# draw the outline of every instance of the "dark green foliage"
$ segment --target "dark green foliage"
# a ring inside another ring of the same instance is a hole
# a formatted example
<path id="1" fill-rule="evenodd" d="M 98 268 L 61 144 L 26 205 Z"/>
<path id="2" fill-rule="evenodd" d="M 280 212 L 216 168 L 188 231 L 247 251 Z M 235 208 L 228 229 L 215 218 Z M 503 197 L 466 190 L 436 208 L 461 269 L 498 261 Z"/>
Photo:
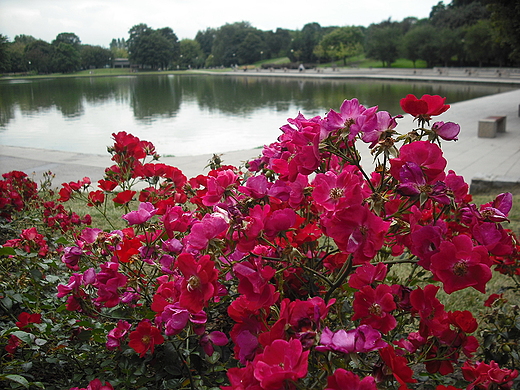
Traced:
<path id="1" fill-rule="evenodd" d="M 488 19 L 490 16 L 488 9 L 481 1 L 453 2 L 459 5 L 450 4 L 446 6 L 442 1 L 432 8 L 430 15 L 430 21 L 433 26 L 440 28 L 448 28 L 453 29 L 474 24 L 482 19 Z"/>
<path id="2" fill-rule="evenodd" d="M 388 20 L 367 27 L 357 26 L 333 26 L 323 27 L 316 22 L 308 23 L 300 30 L 278 28 L 274 31 L 262 31 L 243 21 L 198 31 L 194 39 L 199 44 L 199 48 L 185 46 L 183 50 L 190 53 L 181 53 L 180 42 L 170 26 L 156 30 L 143 23 L 133 26 L 129 32 L 129 38 L 112 39 L 110 44 L 111 58 L 130 58 L 132 64 L 149 69 L 170 69 L 207 66 L 212 67 L 253 64 L 261 60 L 288 57 L 291 62 L 310 64 L 340 61 L 346 66 L 348 58 L 361 54 L 390 66 L 399 58 L 406 58 L 412 61 L 423 60 L 430 66 L 515 66 L 520 63 L 520 0 L 455 0 L 446 5 L 443 1 L 432 7 L 429 18 L 420 20 L 415 17 L 405 17 L 401 22 Z M 109 62 L 99 46 L 95 51 L 91 45 L 82 45 L 78 36 L 70 31 L 58 34 L 51 47 L 29 35 L 18 35 L 11 44 L 4 39 L 0 49 L 0 72 L 22 72 L 33 71 L 38 73 L 69 72 L 78 68 L 76 53 L 63 47 L 55 53 L 60 43 L 70 45 L 80 53 L 80 68 L 105 66 Z"/>
<path id="3" fill-rule="evenodd" d="M 212 28 L 207 28 L 206 30 L 197 32 L 195 39 L 199 44 L 201 49 L 205 55 L 206 56 L 210 55 L 211 54 L 214 41 L 216 34 L 216 30 Z"/>
<path id="4" fill-rule="evenodd" d="M 497 34 L 500 46 L 508 48 L 509 55 L 509 59 L 516 63 L 520 63 L 520 0 L 494 0 L 489 6 L 492 11 L 492 19 L 493 27 Z"/>
<path id="5" fill-rule="evenodd" d="M 8 71 L 11 67 L 10 62 L 10 57 L 8 47 L 9 45 L 7 37 L 4 36 L 0 34 L 0 73 Z"/>
<path id="6" fill-rule="evenodd" d="M 520 311 L 518 306 L 512 305 L 506 301 L 500 298 L 495 303 L 492 311 L 483 317 L 483 322 L 485 326 L 480 335 L 483 339 L 482 352 L 487 360 L 494 360 L 500 365 L 512 367 L 517 369 L 520 368 L 520 345 L 517 343 L 520 338 Z"/>
<path id="7" fill-rule="evenodd" d="M 226 24 L 218 29 L 217 28 L 212 48 L 212 53 L 214 64 L 218 66 L 222 65 L 227 66 L 250 63 L 249 59 L 256 61 L 260 59 L 260 52 L 265 49 L 265 44 L 263 40 L 263 36 L 261 31 L 253 27 L 247 22 L 238 22 L 231 24 Z M 248 47 L 248 43 L 253 46 Z"/>
<path id="8" fill-rule="evenodd" d="M 273 58 L 282 57 L 286 56 L 290 46 L 291 42 L 291 31 L 286 29 L 281 28 L 277 28 L 275 32 L 269 31 L 265 32 L 265 40 L 267 48 L 269 54 L 269 58 Z"/>
<path id="9" fill-rule="evenodd" d="M 384 66 L 388 67 L 399 58 L 399 53 L 400 41 L 402 37 L 402 31 L 399 25 L 395 23 L 382 23 L 378 25 L 372 25 L 367 29 L 365 50 L 368 57 L 382 61 Z"/>
<path id="10" fill-rule="evenodd" d="M 203 66 L 205 58 L 204 53 L 202 50 L 198 41 L 189 39 L 184 39 L 180 41 L 180 57 L 178 63 L 179 67 L 183 69 L 192 68 L 198 68 Z"/>
<path id="11" fill-rule="evenodd" d="M 326 60 L 332 60 L 339 59 L 343 60 L 343 64 L 346 65 L 346 58 L 360 54 L 363 50 L 363 45 L 364 35 L 361 29 L 358 27 L 350 26 L 352 27 L 340 27 L 325 35 L 319 44 L 323 50 Z"/>
<path id="12" fill-rule="evenodd" d="M 25 46 L 25 58 L 28 64 L 28 69 L 36 71 L 38 73 L 50 73 L 52 70 L 52 59 L 54 52 L 55 47 L 48 43 L 42 40 L 37 40 Z"/>
<path id="13" fill-rule="evenodd" d="M 145 67 L 149 67 L 153 69 L 168 69 L 172 62 L 178 58 L 179 54 L 179 43 L 177 37 L 171 28 L 167 27 L 155 30 L 149 27 L 145 24 L 139 24 L 131 28 L 129 32 L 130 36 L 128 43 L 129 57 L 132 63 Z"/>
<path id="14" fill-rule="evenodd" d="M 320 42 L 325 35 L 337 28 L 335 27 L 323 28 L 317 23 L 309 23 L 304 26 L 302 30 L 294 33 L 293 39 L 290 48 L 290 52 L 286 53 L 291 60 L 292 61 L 306 63 L 316 62 L 317 56 L 314 51 L 314 49 Z"/>
<path id="15" fill-rule="evenodd" d="M 482 20 L 477 23 L 467 28 L 464 40 L 464 47 L 467 58 L 471 61 L 479 62 L 478 63 L 481 67 L 483 63 L 487 63 L 493 56 L 493 48 L 492 31 L 490 22 L 486 20 Z"/>
<path id="16" fill-rule="evenodd" d="M 58 72 L 65 73 L 69 73 L 78 70 L 81 62 L 80 55 L 77 49 L 71 44 L 60 42 L 56 47 L 53 54 L 52 62 L 52 66 L 53 70 Z"/>
<path id="17" fill-rule="evenodd" d="M 77 50 L 79 50 L 81 44 L 81 40 L 80 39 L 76 34 L 68 32 L 64 33 L 62 33 L 58 34 L 56 38 L 52 43 L 53 45 L 57 46 L 61 43 L 68 44 L 72 46 Z"/>
<path id="18" fill-rule="evenodd" d="M 261 60 L 264 53 L 264 49 L 266 52 L 267 50 L 265 43 L 263 40 L 262 35 L 260 31 L 250 31 L 246 36 L 237 49 L 237 53 L 239 60 L 240 64 L 250 64 Z"/>
<path id="19" fill-rule="evenodd" d="M 110 65 L 111 51 L 102 47 L 98 46 L 86 45 L 82 45 L 80 53 L 81 68 L 85 69 L 94 68 L 101 68 L 109 64 Z"/>

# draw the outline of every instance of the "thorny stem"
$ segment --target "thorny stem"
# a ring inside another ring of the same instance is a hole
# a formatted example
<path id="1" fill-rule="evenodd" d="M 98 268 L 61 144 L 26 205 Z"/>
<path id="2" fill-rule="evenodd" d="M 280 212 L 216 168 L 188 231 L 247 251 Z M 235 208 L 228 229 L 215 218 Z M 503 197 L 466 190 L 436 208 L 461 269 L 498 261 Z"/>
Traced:
<path id="1" fill-rule="evenodd" d="M 448 205 L 444 205 L 440 211 L 439 214 L 435 215 L 435 210 L 433 210 L 434 212 L 434 225 L 435 225 L 437 221 L 440 217 L 442 215 L 445 213 L 449 206 Z"/>
<path id="2" fill-rule="evenodd" d="M 187 371 L 188 373 L 190 384 L 190 388 L 193 390 L 195 390 L 193 379 L 190 368 L 187 364 L 185 360 L 177 347 L 175 342 L 170 343 L 173 345 L 178 355 L 180 360 Z"/>
<path id="3" fill-rule="evenodd" d="M 301 267 L 307 271 L 318 277 L 318 278 L 326 283 L 331 287 L 333 286 L 333 283 L 326 277 L 320 273 L 311 268 L 306 266 L 302 264 L 300 264 Z"/>
<path id="4" fill-rule="evenodd" d="M 360 159 L 355 150 L 353 151 L 346 143 L 346 148 L 350 155 L 354 155 L 355 158 L 350 157 L 346 154 L 341 151 L 338 147 L 330 143 L 329 144 L 332 150 L 332 153 L 352 164 L 356 166 L 360 171 L 364 177 L 367 183 L 371 187 L 372 192 L 376 192 L 376 191 L 369 177 L 366 172 L 362 168 L 360 163 Z"/>
<path id="5" fill-rule="evenodd" d="M 321 372 L 319 376 L 316 380 L 312 385 L 311 388 L 315 388 L 323 379 L 328 373 L 325 370 Z M 330 365 L 327 359 L 327 365 L 329 365 L 329 369 L 330 369 Z"/>
<path id="6" fill-rule="evenodd" d="M 392 260 L 382 261 L 379 263 L 384 264 L 392 265 L 395 264 L 408 264 L 406 263 L 412 264 L 416 264 L 417 262 L 417 260 L 409 259 L 402 259 L 398 260 Z"/>
<path id="7" fill-rule="evenodd" d="M 324 298 L 325 301 L 328 302 L 333 292 L 340 286 L 341 286 L 350 273 L 352 269 L 352 254 L 349 254 L 349 256 L 343 265 L 339 273 L 338 277 L 331 287 L 327 292 Z"/>
<path id="8" fill-rule="evenodd" d="M 357 157 L 354 159 L 353 160 L 354 164 L 360 171 L 364 177 L 367 183 L 370 187 L 372 192 L 376 192 L 376 190 L 371 181 L 369 176 L 368 175 L 362 167 L 360 163 L 361 159 L 356 149 L 352 150 L 348 144 L 349 143 L 346 143 L 346 147 L 348 151 Z"/>

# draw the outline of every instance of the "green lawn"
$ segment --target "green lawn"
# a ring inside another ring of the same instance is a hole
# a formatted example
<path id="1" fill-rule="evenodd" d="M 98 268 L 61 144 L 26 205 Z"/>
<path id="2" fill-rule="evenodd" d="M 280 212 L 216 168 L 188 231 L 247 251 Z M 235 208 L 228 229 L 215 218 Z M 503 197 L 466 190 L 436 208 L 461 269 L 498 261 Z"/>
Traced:
<path id="1" fill-rule="evenodd" d="M 356 56 L 348 58 L 346 67 L 367 68 L 383 68 L 383 62 L 367 58 L 363 55 Z M 412 61 L 405 59 L 399 59 L 391 65 L 391 68 L 414 68 L 414 65 Z M 334 65 L 334 64 L 339 67 L 344 67 L 342 59 L 334 62 L 320 64 L 319 67 L 330 67 Z M 426 68 L 426 62 L 421 60 L 416 61 L 415 68 Z"/>
<path id="2" fill-rule="evenodd" d="M 289 63 L 291 62 L 289 58 L 287 57 L 281 57 L 277 58 L 273 58 L 256 62 L 253 64 L 257 67 L 259 67 L 264 64 L 280 64 Z"/>
<path id="3" fill-rule="evenodd" d="M 42 78 L 84 77 L 113 76 L 159 74 L 185 74 L 197 71 L 196 70 L 186 71 L 166 71 L 162 72 L 154 71 L 142 71 L 135 73 L 128 68 L 102 68 L 98 69 L 84 70 L 76 72 L 63 74 L 59 73 L 40 75 L 35 74 L 23 76 L 23 78 L 37 79 Z M 363 55 L 348 58 L 346 67 L 367 68 L 383 68 L 382 62 L 368 59 Z M 290 63 L 289 57 L 280 57 L 278 58 L 263 60 L 246 66 L 250 68 L 260 67 L 264 64 L 279 64 Z M 413 63 L 405 59 L 399 59 L 390 67 L 395 68 L 413 68 Z M 318 67 L 329 68 L 333 66 L 344 67 L 342 59 L 334 62 L 324 63 L 317 65 Z M 426 63 L 423 61 L 416 61 L 416 68 L 426 68 Z M 229 71 L 230 68 L 212 69 L 212 72 L 217 72 Z M 0 78 L 20 78 L 20 76 L 0 76 Z"/>

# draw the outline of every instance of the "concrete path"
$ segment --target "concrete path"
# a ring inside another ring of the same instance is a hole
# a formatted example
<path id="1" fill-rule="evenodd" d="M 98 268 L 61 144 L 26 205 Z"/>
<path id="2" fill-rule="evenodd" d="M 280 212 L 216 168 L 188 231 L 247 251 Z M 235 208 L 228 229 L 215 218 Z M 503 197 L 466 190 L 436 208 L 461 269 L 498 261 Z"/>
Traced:
<path id="1" fill-rule="evenodd" d="M 189 73 L 229 76 L 250 76 L 273 77 L 304 78 L 345 79 L 399 80 L 404 81 L 434 81 L 468 83 L 490 83 L 499 84 L 520 85 L 520 68 L 460 68 L 442 67 L 417 69 L 401 68 L 317 68 L 300 71 L 296 69 L 266 69 L 256 68 L 244 70 L 240 67 L 234 71 L 222 70 L 217 73 L 213 70 L 193 70 Z"/>
<path id="2" fill-rule="evenodd" d="M 520 119 L 519 114 L 520 90 L 489 96 L 453 104 L 449 110 L 435 119 L 460 123 L 461 131 L 458 142 L 443 142 L 443 149 L 448 162 L 448 169 L 452 169 L 464 177 L 468 183 L 473 179 L 493 183 L 515 183 L 520 186 Z M 88 175 L 93 182 L 103 178 L 104 167 L 112 166 L 109 155 L 92 155 L 31 148 L 4 146 L 0 144 L 0 174 L 14 170 L 20 170 L 34 176 L 35 181 L 40 181 L 45 171 L 52 171 L 55 175 L 54 183 L 58 185 L 65 182 L 78 180 Z M 178 167 L 189 177 L 208 172 L 206 166 L 212 155 L 201 155 L 199 156 L 173 157 L 163 158 L 159 161 Z M 481 138 L 477 136 L 479 119 L 492 115 L 507 116 L 506 132 L 497 134 L 497 138 Z M 262 153 L 260 149 L 226 152 L 222 157 L 224 163 L 238 166 Z M 396 130 L 402 134 L 411 130 L 414 124 L 411 117 L 408 115 L 400 121 Z M 313 77 L 320 76 L 307 71 L 304 77 Z M 368 160 L 368 153 L 364 153 Z"/>

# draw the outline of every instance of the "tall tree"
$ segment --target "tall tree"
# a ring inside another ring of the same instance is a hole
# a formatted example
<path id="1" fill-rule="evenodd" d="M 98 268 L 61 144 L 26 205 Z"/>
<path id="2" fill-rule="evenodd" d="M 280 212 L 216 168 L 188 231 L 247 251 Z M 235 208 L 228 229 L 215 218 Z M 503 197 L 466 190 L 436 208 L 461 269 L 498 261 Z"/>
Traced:
<path id="1" fill-rule="evenodd" d="M 53 40 L 52 44 L 56 46 L 60 44 L 58 43 L 63 43 L 68 44 L 72 46 L 77 50 L 79 50 L 80 49 L 81 41 L 79 37 L 75 34 L 70 32 L 64 32 L 59 34 L 58 34 L 55 39 L 56 40 Z"/>
<path id="2" fill-rule="evenodd" d="M 128 46 L 124 38 L 116 38 L 118 39 L 113 38 L 109 46 L 111 53 L 111 57 L 115 59 L 116 58 L 127 58 L 129 57 L 128 50 Z"/>
<path id="3" fill-rule="evenodd" d="M 251 26 L 248 22 L 238 22 L 231 24 L 226 24 L 217 29 L 212 49 L 213 61 L 216 65 L 230 66 L 234 64 L 245 63 L 238 58 L 238 52 L 240 44 L 244 41 L 249 32 L 257 30 Z"/>
<path id="4" fill-rule="evenodd" d="M 448 28 L 455 29 L 461 27 L 472 25 L 482 19 L 487 19 L 490 17 L 490 13 L 484 2 L 477 0 L 471 1 L 453 1 L 450 5 L 445 5 L 441 0 L 436 6 L 432 7 L 432 10 L 430 14 L 430 21 L 433 26 L 440 28 Z"/>
<path id="5" fill-rule="evenodd" d="M 110 50 L 99 46 L 85 45 L 81 45 L 80 56 L 81 68 L 85 69 L 94 68 L 101 68 L 109 64 L 110 64 L 110 59 L 112 54 Z"/>
<path id="6" fill-rule="evenodd" d="M 482 20 L 477 23 L 467 28 L 464 38 L 464 46 L 467 58 L 472 61 L 478 62 L 481 67 L 483 63 L 487 63 L 493 56 L 493 41 L 491 24 L 489 20 Z"/>
<path id="7" fill-rule="evenodd" d="M 250 64 L 261 60 L 263 55 L 267 52 L 267 47 L 264 42 L 262 32 L 258 30 L 248 32 L 243 41 L 239 45 L 237 49 L 237 55 L 239 59 L 239 64 Z"/>
<path id="8" fill-rule="evenodd" d="M 19 43 L 25 45 L 26 45 L 35 41 L 37 39 L 30 35 L 21 34 L 14 37 L 14 43 Z"/>
<path id="9" fill-rule="evenodd" d="M 430 24 L 424 24 L 411 29 L 403 36 L 402 43 L 403 55 L 408 59 L 412 61 L 415 68 L 415 64 L 418 59 L 426 61 L 428 67 L 433 67 L 438 59 L 438 50 L 439 52 L 438 43 L 437 30 Z"/>
<path id="10" fill-rule="evenodd" d="M 416 66 L 416 61 L 420 59 L 420 49 L 422 42 L 422 38 L 421 34 L 418 34 L 417 28 L 415 28 L 410 30 L 404 35 L 401 43 L 402 55 L 408 60 L 412 61 L 414 69 Z"/>
<path id="11" fill-rule="evenodd" d="M 5 72 L 10 71 L 11 67 L 11 63 L 9 49 L 9 42 L 7 37 L 1 34 L 0 35 L 0 71 L 1 73 Z"/>
<path id="12" fill-rule="evenodd" d="M 520 64 L 520 0 L 493 0 L 490 9 L 492 9 L 492 22 L 497 34 L 498 40 L 502 47 L 506 46 L 509 47 L 510 53 L 509 57 L 515 64 Z"/>
<path id="13" fill-rule="evenodd" d="M 368 57 L 371 58 L 382 61 L 384 66 L 388 67 L 399 58 L 399 47 L 401 46 L 402 30 L 398 24 L 389 21 L 376 25 L 372 25 L 367 28 L 365 49 Z"/>
<path id="14" fill-rule="evenodd" d="M 350 27 L 340 27 L 329 33 L 324 36 L 321 41 L 320 44 L 328 58 L 336 59 L 335 58 L 343 60 L 344 65 L 346 65 L 346 59 L 349 57 L 360 54 L 363 50 L 362 44 L 364 37 L 362 30 L 357 27 L 352 26 Z"/>
<path id="15" fill-rule="evenodd" d="M 54 46 L 42 40 L 37 40 L 30 43 L 25 47 L 25 58 L 28 63 L 28 69 L 33 70 L 39 73 L 50 73 L 52 70 L 52 65 L 51 63 L 54 50 Z"/>
<path id="16" fill-rule="evenodd" d="M 198 41 L 190 39 L 182 39 L 180 42 L 180 54 L 178 62 L 179 66 L 184 69 L 192 67 L 197 68 L 202 67 L 205 61 L 205 57 L 203 52 Z"/>
<path id="17" fill-rule="evenodd" d="M 10 69 L 11 72 L 26 72 L 28 69 L 28 61 L 25 57 L 25 49 L 28 44 L 36 41 L 35 37 L 28 35 L 22 35 L 24 34 L 15 36 L 14 41 L 9 44 L 8 48 L 11 68 Z"/>
<path id="18" fill-rule="evenodd" d="M 313 22 L 314 23 L 309 23 L 304 26 L 301 31 L 296 32 L 291 43 L 290 51 L 288 54 L 291 61 L 302 62 L 315 62 L 317 58 L 314 52 L 315 47 L 319 44 L 322 38 L 328 31 L 323 30 L 320 24 Z"/>
<path id="19" fill-rule="evenodd" d="M 53 46 L 55 46 L 52 57 L 52 62 L 51 62 L 53 71 L 65 73 L 73 72 L 79 69 L 81 61 L 79 51 L 71 44 L 61 42 Z"/>
<path id="20" fill-rule="evenodd" d="M 128 51 L 130 60 L 135 63 L 142 64 L 140 61 L 141 59 L 141 49 L 140 45 L 141 41 L 146 35 L 151 34 L 153 30 L 145 24 L 141 23 L 142 24 L 134 25 L 129 31 L 129 38 L 127 41 Z"/>
<path id="21" fill-rule="evenodd" d="M 443 65 L 447 67 L 452 60 L 456 58 L 460 62 L 462 60 L 461 56 L 463 52 L 463 28 L 452 29 L 446 28 L 440 28 L 437 32 L 438 59 Z"/>
<path id="22" fill-rule="evenodd" d="M 268 52 L 269 52 L 269 58 L 282 57 L 286 56 L 290 48 L 291 40 L 291 34 L 289 30 L 281 28 L 277 28 L 275 32 L 271 31 L 266 31 L 264 38 Z"/>
<path id="23" fill-rule="evenodd" d="M 171 28 L 167 27 L 155 30 L 149 27 L 145 24 L 140 24 L 132 27 L 129 32 L 130 36 L 128 40 L 129 59 L 134 63 L 139 65 L 148 66 L 154 69 L 167 69 L 174 60 L 178 57 L 179 51 L 178 47 L 179 45 L 177 37 Z"/>
<path id="24" fill-rule="evenodd" d="M 75 33 L 65 32 L 57 35 L 55 39 L 51 42 L 54 47 L 52 62 L 53 71 L 56 71 L 64 73 L 72 72 L 78 70 L 80 66 L 80 55 L 79 53 L 81 41 Z"/>
<path id="25" fill-rule="evenodd" d="M 206 30 L 202 31 L 198 31 L 195 37 L 195 39 L 199 44 L 201 49 L 206 57 L 210 55 L 212 51 L 213 44 L 216 36 L 216 30 L 213 28 L 207 28 Z"/>

